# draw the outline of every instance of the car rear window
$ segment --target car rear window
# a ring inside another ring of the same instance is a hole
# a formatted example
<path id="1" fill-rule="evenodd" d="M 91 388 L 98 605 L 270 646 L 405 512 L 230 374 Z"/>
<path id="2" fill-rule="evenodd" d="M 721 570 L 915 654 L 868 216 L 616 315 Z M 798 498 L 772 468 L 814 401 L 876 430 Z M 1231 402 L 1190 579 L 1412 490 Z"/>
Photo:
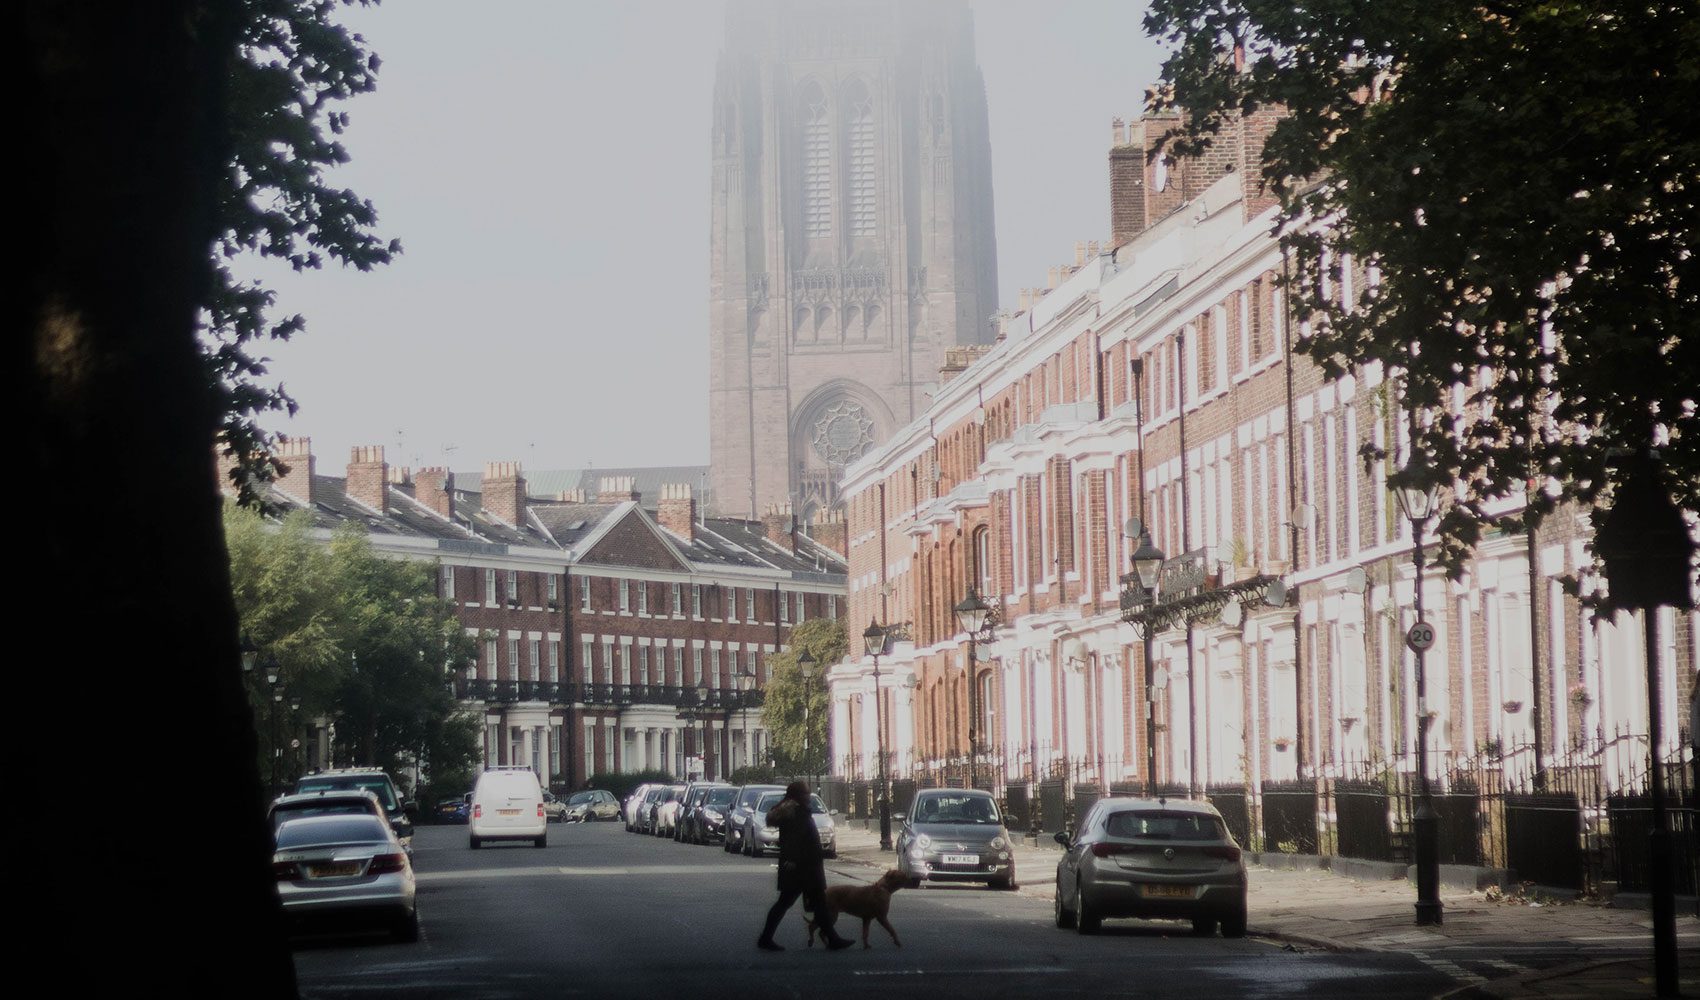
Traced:
<path id="1" fill-rule="evenodd" d="M 1200 813 L 1147 810 L 1113 812 L 1106 818 L 1105 829 L 1109 836 L 1154 839 L 1221 841 L 1226 839 L 1226 831 L 1218 817 Z"/>
<path id="2" fill-rule="evenodd" d="M 297 791 L 304 793 L 349 789 L 365 789 L 374 793 L 387 812 L 394 812 L 398 808 L 392 785 L 386 775 L 367 777 L 304 778 L 298 784 Z"/>
<path id="3" fill-rule="evenodd" d="M 372 803 L 353 800 L 278 805 L 273 811 L 273 827 L 284 822 L 309 816 L 341 815 L 372 816 Z"/>
<path id="4" fill-rule="evenodd" d="M 345 817 L 298 819 L 283 823 L 276 833 L 276 846 L 281 850 L 330 844 L 388 841 L 389 835 L 387 827 L 373 816 L 349 816 Z"/>

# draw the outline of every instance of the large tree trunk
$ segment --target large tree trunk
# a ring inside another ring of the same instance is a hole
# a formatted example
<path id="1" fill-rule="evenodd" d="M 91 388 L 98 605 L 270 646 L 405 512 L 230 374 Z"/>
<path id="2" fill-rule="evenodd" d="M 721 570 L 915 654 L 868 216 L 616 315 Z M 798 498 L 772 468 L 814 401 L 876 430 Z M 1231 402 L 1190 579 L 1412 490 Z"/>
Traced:
<path id="1" fill-rule="evenodd" d="M 12 242 L 27 271 L 13 328 L 23 351 L 20 434 L 31 460 L 16 479 L 23 588 L 10 689 L 12 798 L 30 849 L 14 867 L 24 872 L 25 939 L 14 949 L 66 987 L 90 995 L 294 996 L 294 974 L 271 878 L 252 717 L 240 682 L 237 637 L 211 452 L 215 415 L 196 355 L 193 321 L 214 230 L 213 202 L 225 160 L 223 73 L 232 54 L 236 4 L 217 0 L 158 0 L 118 4 L 88 0 L 28 0 L 23 4 L 26 136 L 15 159 L 31 174 L 17 190 L 24 219 Z"/>

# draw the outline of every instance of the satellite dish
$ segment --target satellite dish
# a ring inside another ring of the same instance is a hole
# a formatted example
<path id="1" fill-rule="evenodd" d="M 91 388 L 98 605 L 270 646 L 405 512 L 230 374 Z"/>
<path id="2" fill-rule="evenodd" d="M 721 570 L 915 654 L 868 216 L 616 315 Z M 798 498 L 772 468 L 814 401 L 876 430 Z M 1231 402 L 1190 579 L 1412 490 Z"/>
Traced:
<path id="1" fill-rule="evenodd" d="M 1352 594 L 1363 594 L 1367 585 L 1367 576 L 1361 566 L 1353 569 L 1348 573 L 1345 584 L 1345 590 Z"/>
<path id="2" fill-rule="evenodd" d="M 1139 538 L 1143 531 L 1144 526 L 1140 518 L 1136 517 L 1131 517 L 1124 523 L 1123 530 L 1124 537 L 1135 539 Z"/>
<path id="3" fill-rule="evenodd" d="M 1223 607 L 1220 616 L 1220 620 L 1223 625 L 1233 629 L 1239 627 L 1243 619 L 1243 611 L 1239 601 L 1231 601 Z"/>
<path id="4" fill-rule="evenodd" d="M 1165 667 L 1157 667 L 1153 673 L 1152 680 L 1152 687 L 1157 690 L 1163 690 L 1168 686 L 1169 680 L 1169 674 Z"/>
<path id="5" fill-rule="evenodd" d="M 1265 603 L 1271 607 L 1282 607 L 1286 605 L 1288 597 L 1288 589 L 1286 584 L 1278 579 L 1269 584 L 1264 597 Z"/>
<path id="6" fill-rule="evenodd" d="M 1315 512 L 1313 507 L 1307 503 L 1298 503 L 1290 513 L 1289 523 L 1303 530 L 1308 530 L 1313 526 Z"/>

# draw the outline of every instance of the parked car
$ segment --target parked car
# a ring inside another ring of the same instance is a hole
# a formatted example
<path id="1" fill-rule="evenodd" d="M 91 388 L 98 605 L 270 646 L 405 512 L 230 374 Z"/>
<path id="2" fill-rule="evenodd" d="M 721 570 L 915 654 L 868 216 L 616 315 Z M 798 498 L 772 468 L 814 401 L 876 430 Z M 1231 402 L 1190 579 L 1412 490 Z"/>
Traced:
<path id="1" fill-rule="evenodd" d="M 740 788 L 727 818 L 726 832 L 724 838 L 724 849 L 728 852 L 743 852 L 746 834 L 755 804 L 765 792 L 783 792 L 783 786 L 767 784 L 751 784 Z"/>
<path id="2" fill-rule="evenodd" d="M 419 934 L 415 879 L 410 860 L 385 817 L 347 814 L 305 816 L 284 821 L 276 830 L 273 860 L 274 877 L 285 917 L 296 927 L 344 926 L 378 924 L 403 941 L 417 941 Z"/>
<path id="3" fill-rule="evenodd" d="M 618 819 L 621 811 L 620 804 L 610 791 L 595 789 L 574 793 L 566 799 L 563 819 L 567 822 L 581 822 Z"/>
<path id="4" fill-rule="evenodd" d="M 652 822 L 652 832 L 657 836 L 671 836 L 676 828 L 679 811 L 687 788 L 683 784 L 666 787 L 656 805 Z"/>
<path id="5" fill-rule="evenodd" d="M 274 834 L 281 824 L 292 819 L 315 815 L 371 815 L 387 823 L 389 819 L 378 799 L 371 791 L 364 789 L 332 790 L 279 796 L 268 808 L 268 819 Z"/>
<path id="6" fill-rule="evenodd" d="M 375 794 L 385 810 L 392 828 L 403 845 L 411 849 L 415 804 L 400 795 L 391 777 L 379 767 L 324 770 L 305 775 L 298 779 L 295 788 L 296 793 L 357 789 L 366 789 Z"/>
<path id="7" fill-rule="evenodd" d="M 912 888 L 924 881 L 960 881 L 983 882 L 994 888 L 1007 889 L 1015 886 L 1015 863 L 1010 840 L 992 795 L 978 789 L 930 788 L 917 791 L 907 812 L 893 815 L 901 824 L 895 843 L 898 867 L 909 879 Z"/>
<path id="8" fill-rule="evenodd" d="M 627 832 L 639 832 L 639 812 L 645 803 L 648 792 L 660 786 L 655 783 L 645 783 L 640 785 L 627 797 L 622 805 L 622 815 Z"/>
<path id="9" fill-rule="evenodd" d="M 542 789 L 535 773 L 527 766 L 503 766 L 484 771 L 480 774 L 472 794 L 472 808 L 469 823 L 469 846 L 474 850 L 491 840 L 529 840 L 539 849 L 547 846 L 547 818 Z"/>
<path id="10" fill-rule="evenodd" d="M 671 792 L 672 785 L 654 785 L 648 791 L 638 807 L 636 825 L 638 832 L 653 835 L 656 831 L 656 821 L 659 808 Z"/>
<path id="11" fill-rule="evenodd" d="M 693 808 L 690 823 L 690 842 L 701 845 L 709 845 L 725 839 L 727 816 L 738 792 L 736 786 L 722 785 L 709 788 L 699 798 Z"/>
<path id="12" fill-rule="evenodd" d="M 551 791 L 543 790 L 542 795 L 546 820 L 550 822 L 562 822 L 566 812 L 566 801 L 554 795 Z"/>
<path id="13" fill-rule="evenodd" d="M 698 834 L 695 827 L 698 816 L 698 808 L 703 798 L 711 788 L 730 787 L 721 782 L 699 781 L 688 784 L 679 808 L 678 819 L 673 831 L 673 839 L 677 842 L 696 842 Z"/>
<path id="14" fill-rule="evenodd" d="M 766 823 L 766 814 L 783 799 L 783 789 L 776 792 L 764 792 L 752 807 L 752 819 L 747 825 L 750 832 L 745 838 L 744 854 L 754 857 L 764 856 L 769 850 L 778 851 L 778 830 Z M 835 824 L 831 814 L 818 795 L 810 794 L 810 812 L 820 838 L 824 856 L 830 858 L 837 857 Z"/>
<path id="15" fill-rule="evenodd" d="M 1097 933 L 1103 919 L 1122 917 L 1189 919 L 1196 934 L 1212 934 L 1218 922 L 1225 937 L 1244 937 L 1247 921 L 1247 875 L 1241 852 L 1214 806 L 1198 801 L 1111 797 L 1095 803 L 1072 833 L 1064 831 L 1055 835 L 1066 851 L 1057 868 L 1055 913 L 1057 927 L 1075 927 L 1081 935 Z"/>
<path id="16" fill-rule="evenodd" d="M 459 796 L 441 799 L 436 805 L 433 814 L 437 822 L 442 823 L 460 824 L 468 822 L 470 814 L 470 806 L 471 792 Z"/>

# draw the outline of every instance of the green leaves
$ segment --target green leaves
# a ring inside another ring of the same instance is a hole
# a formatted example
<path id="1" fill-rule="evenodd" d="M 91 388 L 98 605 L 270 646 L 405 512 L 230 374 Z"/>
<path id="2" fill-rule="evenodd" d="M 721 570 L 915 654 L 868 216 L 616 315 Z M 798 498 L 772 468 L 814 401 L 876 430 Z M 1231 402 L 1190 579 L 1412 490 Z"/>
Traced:
<path id="1" fill-rule="evenodd" d="M 769 732 L 774 760 L 780 771 L 795 774 L 828 771 L 828 714 L 830 707 L 824 673 L 844 659 L 849 645 L 843 620 L 813 619 L 795 627 L 790 634 L 791 649 L 770 658 L 771 674 L 766 684 L 763 723 Z M 815 677 L 806 682 L 798 669 L 797 655 L 805 649 L 815 658 Z M 808 738 L 805 750 L 805 718 Z"/>

